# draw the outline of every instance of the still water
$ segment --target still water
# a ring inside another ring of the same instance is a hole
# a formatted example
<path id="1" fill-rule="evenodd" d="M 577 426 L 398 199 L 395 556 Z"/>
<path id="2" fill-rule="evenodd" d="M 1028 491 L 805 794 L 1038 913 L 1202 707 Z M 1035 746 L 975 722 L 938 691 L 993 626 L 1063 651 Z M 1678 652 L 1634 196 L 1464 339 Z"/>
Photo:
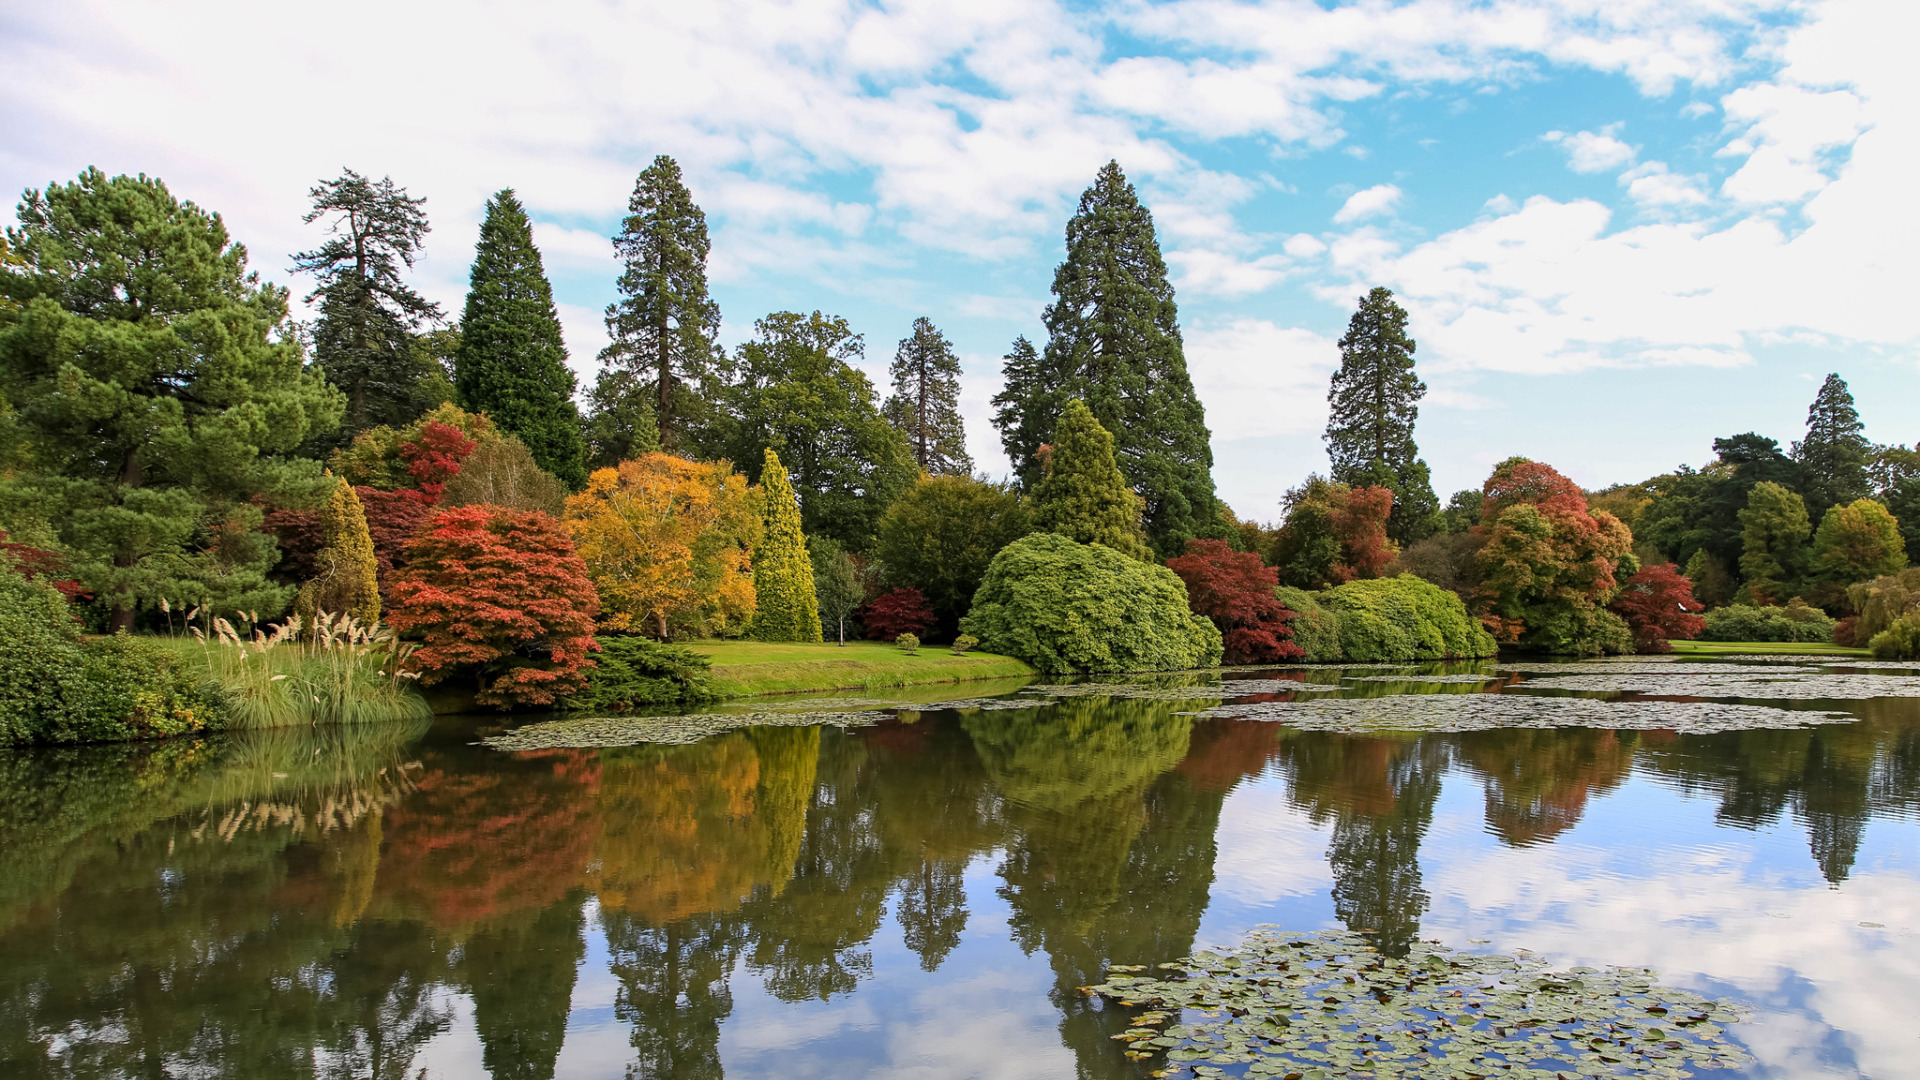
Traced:
<path id="1" fill-rule="evenodd" d="M 1555 963 L 1652 966 L 1672 983 L 1754 1008 L 1734 1032 L 1755 1063 L 1732 1077 L 1920 1077 L 1920 701 L 1901 672 L 1826 669 L 1782 707 L 1844 712 L 1852 722 L 1700 733 L 1572 727 L 1350 734 L 1272 720 L 1187 716 L 1234 697 L 1224 691 L 1040 699 L 1033 708 L 905 711 L 867 727 L 759 726 L 684 745 L 503 752 L 475 744 L 475 717 L 424 726 L 262 733 L 207 741 L 0 753 L 0 1077 L 987 1078 L 1141 1077 L 1153 1066 L 1123 1059 L 1124 1014 L 1079 994 L 1112 963 L 1153 964 L 1233 942 L 1254 924 L 1371 930 L 1388 951 L 1421 937 L 1468 949 L 1534 949 Z M 1245 673 L 1321 684 L 1320 699 L 1438 694 L 1536 695 L 1514 674 L 1483 682 L 1351 681 L 1365 672 Z M 1583 695 L 1656 707 L 1701 697 L 1767 704 L 1747 686 L 1704 677 L 1689 696 L 1667 682 Z M 1824 701 L 1836 675 L 1860 680 L 1860 697 Z M 1269 685 L 1256 701 L 1295 700 Z"/>

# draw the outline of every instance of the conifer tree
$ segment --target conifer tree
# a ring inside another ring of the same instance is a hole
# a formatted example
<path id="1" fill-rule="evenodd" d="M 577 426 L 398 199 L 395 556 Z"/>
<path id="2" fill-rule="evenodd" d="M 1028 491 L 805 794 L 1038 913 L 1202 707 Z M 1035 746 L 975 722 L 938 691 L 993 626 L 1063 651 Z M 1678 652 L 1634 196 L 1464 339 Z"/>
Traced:
<path id="1" fill-rule="evenodd" d="M 1812 526 L 1802 498 L 1779 484 L 1764 480 L 1754 485 L 1749 494 L 1746 508 L 1738 512 L 1743 531 L 1742 553 L 1739 566 L 1751 594 L 1762 603 L 1783 600 L 1803 583 L 1808 567 L 1808 542 Z"/>
<path id="2" fill-rule="evenodd" d="M 972 462 L 966 451 L 964 427 L 958 408 L 960 364 L 950 344 L 927 317 L 914 320 L 911 336 L 901 341 L 891 368 L 893 391 L 881 409 L 888 422 L 905 435 L 921 468 L 931 475 L 968 476 L 972 471 Z"/>
<path id="3" fill-rule="evenodd" d="M 799 506 L 786 469 L 773 449 L 767 448 L 759 484 L 764 528 L 761 544 L 753 552 L 752 563 L 758 608 L 753 623 L 753 635 L 757 640 L 779 642 L 822 642 L 822 633 L 811 560 L 802 530 Z"/>
<path id="4" fill-rule="evenodd" d="M 605 316 L 610 342 L 600 354 L 603 370 L 591 395 L 595 418 L 606 417 L 604 426 L 614 430 L 626 423 L 655 427 L 660 447 L 675 453 L 685 448 L 687 428 L 704 423 L 710 408 L 720 310 L 707 291 L 706 264 L 710 249 L 705 216 L 684 184 L 676 160 L 661 154 L 638 176 L 620 235 L 612 242 L 625 267 L 617 285 L 622 298 L 607 307 Z M 646 442 L 644 430 L 629 441 Z"/>
<path id="5" fill-rule="evenodd" d="M 1809 513 L 1820 517 L 1831 506 L 1851 503 L 1872 493 L 1867 465 L 1872 446 L 1865 437 L 1848 385 L 1836 372 L 1827 376 L 1808 411 L 1806 438 L 1792 444 L 1792 455 L 1802 468 L 1803 492 Z"/>
<path id="6" fill-rule="evenodd" d="M 455 386 L 462 408 L 487 414 L 500 429 L 523 440 L 539 465 L 577 491 L 585 485 L 584 444 L 579 413 L 572 400 L 577 384 L 567 364 L 560 324 L 528 217 L 512 189 L 504 189 L 489 200 L 473 264 L 459 348 L 455 358 Z"/>
<path id="7" fill-rule="evenodd" d="M 420 401 L 420 391 L 433 392 L 438 366 L 418 345 L 413 334 L 422 322 L 440 319 L 441 307 L 421 297 L 401 279 L 402 269 L 412 269 L 429 229 L 422 198 L 411 198 L 388 177 L 376 182 L 348 169 L 338 179 L 321 182 L 309 191 L 313 207 L 302 219 L 307 224 L 329 217 L 329 237 L 319 248 L 294 255 L 294 270 L 314 275 L 318 284 L 307 300 L 320 302 L 320 317 L 313 333 L 314 361 L 330 383 L 345 392 L 348 407 L 337 440 L 344 444 L 360 432 L 379 425 L 402 426 L 434 403 Z"/>
<path id="8" fill-rule="evenodd" d="M 1119 468 L 1143 499 L 1146 535 L 1163 555 L 1179 554 L 1189 539 L 1223 530 L 1211 475 L 1212 457 L 1204 414 L 1187 371 L 1174 296 L 1149 213 L 1116 163 L 1109 161 L 1083 195 L 1066 231 L 1066 255 L 1051 285 L 1055 299 L 1042 314 L 1049 336 L 1029 397 L 1003 405 L 998 423 L 1009 455 L 1025 487 L 1039 483 L 1041 468 L 1028 439 L 1052 428 L 1066 399 L 1080 398 L 1114 438 Z"/>
<path id="9" fill-rule="evenodd" d="M 1415 342 L 1406 332 L 1407 315 L 1385 287 L 1375 287 L 1361 300 L 1340 343 L 1342 360 L 1329 389 L 1330 420 L 1325 434 L 1333 481 L 1357 487 L 1382 486 L 1394 492 L 1394 508 L 1388 524 L 1388 535 L 1403 547 L 1432 533 L 1439 502 L 1431 487 L 1428 465 L 1419 458 L 1412 431 L 1418 415 L 1417 404 L 1428 388 L 1414 373 Z"/>
<path id="10" fill-rule="evenodd" d="M 1033 499 L 1034 522 L 1037 530 L 1059 534 L 1081 543 L 1097 543 L 1144 562 L 1155 561 L 1140 529 L 1140 500 L 1127 486 L 1114 457 L 1114 440 L 1083 401 L 1069 400 L 1047 455 L 1047 472 L 1035 489 Z"/>
<path id="11" fill-rule="evenodd" d="M 1002 361 L 1003 389 L 990 400 L 995 409 L 992 422 L 1001 435 L 1003 447 L 1021 482 L 1029 491 L 1045 473 L 1035 455 L 1052 435 L 1062 408 L 1054 387 L 1046 384 L 1039 354 L 1023 334 L 1016 339 Z"/>
<path id="12" fill-rule="evenodd" d="M 381 609 L 377 577 L 378 565 L 363 505 L 353 487 L 343 479 L 338 481 L 318 517 L 323 544 L 315 559 L 315 576 L 302 586 L 296 604 L 296 613 L 310 624 L 321 612 L 349 616 L 367 627 L 378 621 Z"/>

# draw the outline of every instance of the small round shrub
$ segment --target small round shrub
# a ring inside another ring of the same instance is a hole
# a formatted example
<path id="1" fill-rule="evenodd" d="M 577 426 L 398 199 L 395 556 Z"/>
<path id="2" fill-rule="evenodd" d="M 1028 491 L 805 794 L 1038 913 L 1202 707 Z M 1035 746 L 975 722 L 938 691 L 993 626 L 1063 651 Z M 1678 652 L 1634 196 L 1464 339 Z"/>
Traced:
<path id="1" fill-rule="evenodd" d="M 896 646 L 910 655 L 916 654 L 921 643 L 919 637 L 912 633 L 901 633 L 895 639 Z"/>
<path id="2" fill-rule="evenodd" d="M 1081 544 L 1054 533 L 1037 533 L 1013 542 L 994 557 L 961 630 L 978 637 L 982 649 L 1022 660 L 1048 673 L 1176 670 L 1217 665 L 1222 652 L 1221 634 L 1211 621 L 1190 612 L 1185 586 L 1173 571 L 1130 558 L 1099 544 Z"/>
<path id="3" fill-rule="evenodd" d="M 1871 639 L 1868 646 L 1877 660 L 1909 660 L 1920 659 L 1920 613 L 1913 613 L 1901 617 Z"/>
<path id="4" fill-rule="evenodd" d="M 951 651 L 956 655 L 963 655 L 979 644 L 979 639 L 970 634 L 963 633 L 956 637 L 951 646 Z"/>
<path id="5" fill-rule="evenodd" d="M 710 682 L 711 659 L 686 647 L 636 636 L 610 636 L 597 638 L 600 648 L 595 659 L 596 666 L 588 670 L 586 689 L 563 700 L 568 710 L 620 712 L 651 705 L 704 703 L 719 699 Z"/>

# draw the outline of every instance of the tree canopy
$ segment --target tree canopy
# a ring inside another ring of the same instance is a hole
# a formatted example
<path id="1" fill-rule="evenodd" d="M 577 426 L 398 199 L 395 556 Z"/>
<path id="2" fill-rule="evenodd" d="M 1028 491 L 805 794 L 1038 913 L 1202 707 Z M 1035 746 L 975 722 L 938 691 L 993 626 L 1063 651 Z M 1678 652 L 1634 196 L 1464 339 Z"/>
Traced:
<path id="1" fill-rule="evenodd" d="M 1333 481 L 1359 487 L 1380 486 L 1393 491 L 1393 511 L 1387 527 L 1390 538 L 1404 546 L 1433 532 L 1439 505 L 1431 486 L 1429 470 L 1413 438 L 1419 402 L 1428 388 L 1414 373 L 1415 342 L 1406 332 L 1407 315 L 1385 287 L 1374 287 L 1360 302 L 1339 345 L 1342 364 L 1332 379 L 1328 395 L 1330 414 L 1325 436 Z"/>
<path id="2" fill-rule="evenodd" d="M 1851 503 L 1872 493 L 1867 464 L 1872 447 L 1866 437 L 1847 383 L 1836 373 L 1827 376 L 1808 411 L 1806 438 L 1793 444 L 1793 457 L 1803 470 L 1803 490 L 1810 514 L 1824 514 L 1829 507 Z"/>
<path id="3" fill-rule="evenodd" d="M 958 407 L 960 363 L 952 347 L 931 321 L 923 317 L 915 319 L 910 337 L 902 339 L 891 367 L 892 391 L 881 410 L 889 422 L 905 436 L 921 469 L 933 475 L 970 475 L 973 462 L 966 452 L 964 426 Z"/>

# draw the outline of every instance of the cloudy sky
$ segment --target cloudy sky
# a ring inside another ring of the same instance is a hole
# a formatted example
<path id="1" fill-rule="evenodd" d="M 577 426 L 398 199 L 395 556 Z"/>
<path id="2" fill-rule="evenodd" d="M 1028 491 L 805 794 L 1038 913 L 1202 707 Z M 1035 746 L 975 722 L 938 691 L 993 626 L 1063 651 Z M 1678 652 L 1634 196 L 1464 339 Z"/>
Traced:
<path id="1" fill-rule="evenodd" d="M 1874 0 L 1387 0 L 1061 4 L 1043 0 L 920 2 L 427 4 L 349 0 L 328 4 L 69 2 L 0 6 L 10 76 L 0 82 L 0 188 L 13 192 L 71 178 L 84 166 L 162 176 L 178 194 L 223 213 L 265 276 L 288 281 L 289 254 L 319 240 L 300 220 L 310 185 L 347 167 L 391 178 L 427 200 L 434 227 L 416 284 L 457 313 L 485 197 L 511 185 L 534 214 L 577 371 L 590 378 L 616 271 L 609 242 L 639 169 L 661 152 L 678 158 L 715 229 L 711 272 L 731 345 L 768 311 L 822 309 L 853 321 L 878 380 L 914 316 L 930 316 L 962 351 L 971 449 L 990 473 L 1007 468 L 985 414 L 1006 345 L 1020 333 L 1037 338 L 1067 215 L 1101 163 L 1117 158 L 1153 210 L 1178 290 L 1188 358 L 1213 431 L 1219 489 L 1242 516 L 1273 518 L 1280 493 L 1324 464 L 1325 386 L 1354 297 L 1376 283 L 1395 289 L 1410 311 L 1428 394 L 1417 433 L 1443 498 L 1515 452 L 1548 461 L 1592 487 L 1709 459 L 1711 437 L 1754 429 L 1785 441 L 1798 436 L 1818 379 L 1835 370 L 1850 381 L 1876 441 L 1920 440 L 1920 322 L 1910 261 L 1920 248 L 1920 69 L 1908 56 L 1920 5 Z"/>

